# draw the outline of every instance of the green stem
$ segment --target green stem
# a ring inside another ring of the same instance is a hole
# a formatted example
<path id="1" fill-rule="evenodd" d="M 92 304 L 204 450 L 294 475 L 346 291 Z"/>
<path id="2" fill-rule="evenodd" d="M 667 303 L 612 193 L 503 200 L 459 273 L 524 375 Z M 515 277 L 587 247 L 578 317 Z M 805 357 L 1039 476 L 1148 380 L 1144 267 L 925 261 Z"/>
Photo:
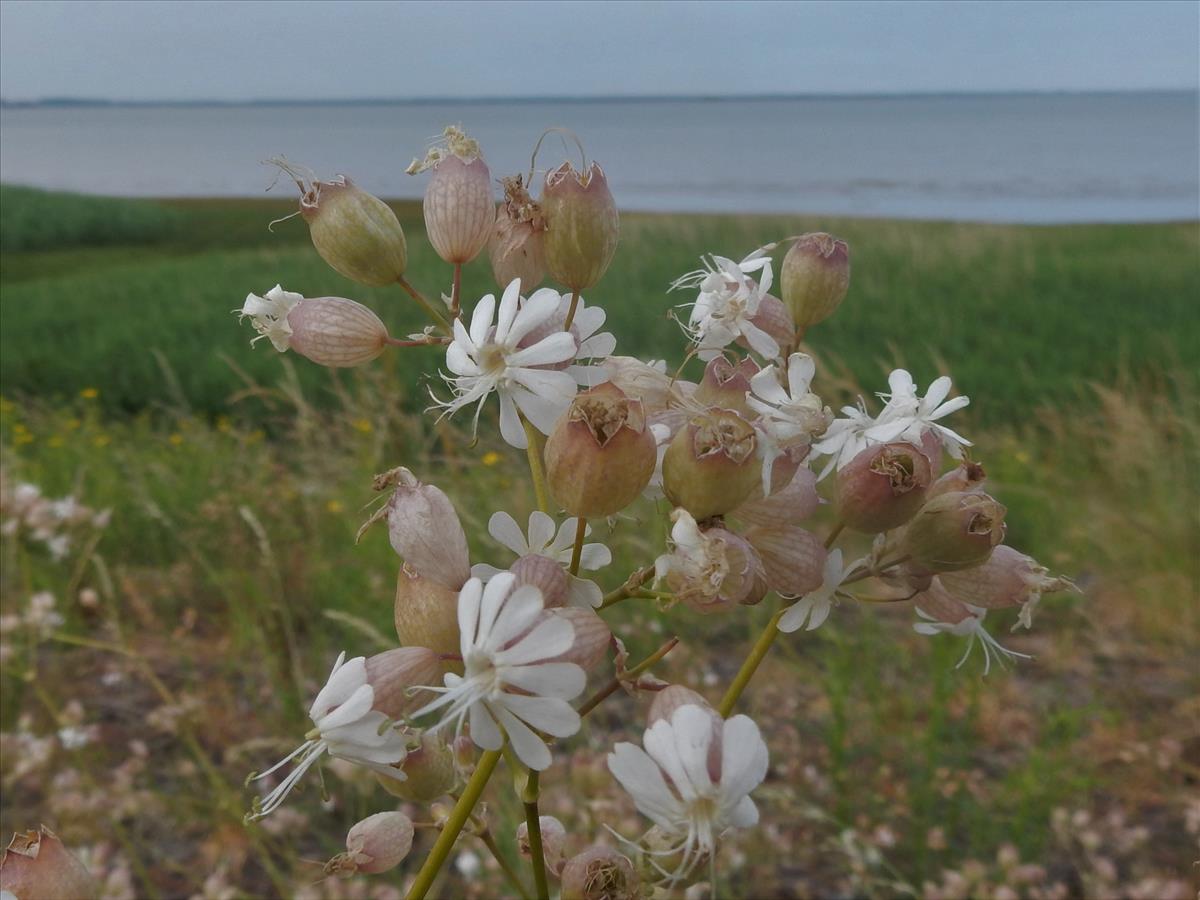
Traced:
<path id="1" fill-rule="evenodd" d="M 571 297 L 569 309 L 565 320 L 564 331 L 570 331 L 577 310 L 579 299 L 579 291 L 573 291 Z"/>
<path id="2" fill-rule="evenodd" d="M 824 543 L 825 548 L 828 549 L 832 547 L 837 538 L 845 527 L 845 523 L 839 520 L 833 527 L 826 539 Z"/>
<path id="3" fill-rule="evenodd" d="M 448 334 L 453 334 L 450 323 L 441 312 L 437 310 L 427 298 L 402 276 L 396 281 L 421 307 L 430 318 Z"/>
<path id="4" fill-rule="evenodd" d="M 426 896 L 484 790 L 501 757 L 501 751 L 485 751 L 479 759 L 476 769 L 450 815 L 438 838 L 418 873 L 406 900 L 420 900 Z"/>
<path id="5" fill-rule="evenodd" d="M 717 711 L 724 718 L 728 718 L 737 702 L 771 647 L 778 632 L 778 624 L 787 608 L 785 607 L 774 614 L 769 621 L 721 701 Z"/>
<path id="6" fill-rule="evenodd" d="M 542 435 L 522 414 L 521 419 L 527 438 L 527 455 L 537 501 L 538 508 L 544 512 L 550 513 L 549 495 L 543 463 L 543 454 Z"/>
<path id="7" fill-rule="evenodd" d="M 626 671 L 624 676 L 628 680 L 636 677 L 662 659 L 678 645 L 679 637 L 673 637 L 647 658 L 633 668 Z M 614 678 L 580 707 L 578 713 L 581 718 L 585 717 L 602 702 L 618 690 L 622 679 Z"/>
<path id="8" fill-rule="evenodd" d="M 580 516 L 577 521 L 577 525 L 569 571 L 572 576 L 577 576 L 580 567 L 582 551 L 586 534 L 587 526 L 586 518 Z"/>
<path id="9" fill-rule="evenodd" d="M 548 900 L 549 892 L 540 825 L 540 817 L 538 807 L 540 789 L 539 772 L 529 768 L 525 788 L 522 794 L 522 801 L 525 809 L 527 829 L 527 836 L 530 847 L 531 864 L 533 871 L 537 896 L 538 900 Z"/>
<path id="10" fill-rule="evenodd" d="M 653 565 L 634 572 L 621 587 L 605 595 L 599 609 L 604 609 L 616 604 L 630 597 L 638 589 L 652 578 L 655 572 Z"/>
<path id="11" fill-rule="evenodd" d="M 451 298 L 450 315 L 452 319 L 456 319 L 460 317 L 460 304 L 462 263 L 455 263 L 453 270 L 453 276 Z"/>
<path id="12" fill-rule="evenodd" d="M 503 856 L 489 829 L 484 828 L 478 835 L 488 849 L 511 885 L 523 900 L 531 900 L 528 892 L 515 871 Z"/>

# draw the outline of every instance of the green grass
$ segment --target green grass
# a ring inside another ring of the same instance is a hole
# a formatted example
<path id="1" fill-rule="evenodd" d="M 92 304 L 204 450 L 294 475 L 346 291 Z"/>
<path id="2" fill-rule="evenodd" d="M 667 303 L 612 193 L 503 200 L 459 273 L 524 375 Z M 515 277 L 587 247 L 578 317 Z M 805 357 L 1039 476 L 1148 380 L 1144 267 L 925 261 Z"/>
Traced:
<path id="1" fill-rule="evenodd" d="M 153 202 L 49 192 L 20 186 L 0 185 L 0 252 L 62 250 L 68 248 L 156 243 L 166 240 L 186 218 L 177 211 Z"/>
<path id="2" fill-rule="evenodd" d="M 1200 286 L 1196 225 L 1037 227 L 773 217 L 626 215 L 616 260 L 602 282 L 586 299 L 605 307 L 621 353 L 678 360 L 682 341 L 668 310 L 690 297 L 664 292 L 671 279 L 696 266 L 700 251 L 739 256 L 762 243 L 805 230 L 826 229 L 850 241 L 853 264 L 851 291 L 839 314 L 809 334 L 822 359 L 870 390 L 884 387 L 883 374 L 892 364 L 907 364 L 922 381 L 948 370 L 963 391 L 977 398 L 968 416 L 983 424 L 1016 421 L 1040 405 L 1078 402 L 1087 383 L 1111 383 L 1120 371 L 1137 377 L 1163 368 L 1200 369 L 1200 318 L 1193 313 Z M 267 223 L 295 209 L 288 201 L 175 201 L 158 207 L 180 223 L 144 243 L 128 233 L 116 247 L 78 247 L 69 242 L 38 250 L 5 253 L 2 282 L 4 348 L 0 376 L 7 393 L 66 398 L 92 386 L 106 409 L 136 412 L 161 404 L 165 360 L 188 407 L 210 416 L 226 412 L 246 381 L 273 381 L 280 371 L 278 356 L 267 347 L 249 348 L 250 330 L 230 314 L 251 290 L 260 293 L 277 283 L 310 296 L 341 295 L 367 302 L 398 335 L 420 329 L 422 314 L 399 289 L 368 289 L 342 279 L 317 257 L 298 218 L 267 229 Z M 419 206 L 395 206 L 410 239 L 410 280 L 430 296 L 448 288 L 449 271 L 424 241 Z M 425 397 L 420 375 L 433 369 L 433 351 L 397 352 L 396 370 L 404 401 L 417 408 Z M 468 301 L 494 289 L 485 259 L 467 266 L 463 289 Z M 329 402 L 328 373 L 303 365 L 299 377 L 318 402 Z M 19 222 L 9 225 L 7 201 L 2 212 L 18 246 L 30 246 Z M 47 219 L 70 198 L 45 195 Z M 81 197 L 81 211 L 106 201 Z"/>

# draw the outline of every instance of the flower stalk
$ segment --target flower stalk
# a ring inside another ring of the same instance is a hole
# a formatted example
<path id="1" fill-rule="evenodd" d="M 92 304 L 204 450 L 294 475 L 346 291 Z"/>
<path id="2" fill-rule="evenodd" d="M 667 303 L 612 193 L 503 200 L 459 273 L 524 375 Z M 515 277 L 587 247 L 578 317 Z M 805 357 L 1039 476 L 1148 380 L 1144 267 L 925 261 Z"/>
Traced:
<path id="1" fill-rule="evenodd" d="M 534 876 L 536 893 L 538 900 L 549 900 L 549 891 L 545 863 L 538 805 L 540 793 L 540 785 L 539 772 L 529 768 L 521 799 L 525 810 L 531 861 Z"/>
<path id="2" fill-rule="evenodd" d="M 770 649 L 779 631 L 778 625 L 786 609 L 784 608 L 775 613 L 768 622 L 719 704 L 718 713 L 724 718 L 728 718 L 737 702 Z"/>
<path id="3" fill-rule="evenodd" d="M 501 757 L 501 751 L 495 750 L 481 753 L 474 773 L 460 796 L 428 856 L 419 871 L 407 896 L 407 900 L 420 900 L 427 895 L 462 830 L 468 821 Z"/>

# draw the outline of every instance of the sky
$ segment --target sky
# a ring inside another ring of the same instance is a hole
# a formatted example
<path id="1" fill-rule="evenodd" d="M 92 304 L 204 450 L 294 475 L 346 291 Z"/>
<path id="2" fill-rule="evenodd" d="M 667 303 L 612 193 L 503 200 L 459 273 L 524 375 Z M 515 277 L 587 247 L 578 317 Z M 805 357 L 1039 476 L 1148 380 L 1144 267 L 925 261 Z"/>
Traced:
<path id="1" fill-rule="evenodd" d="M 955 91 L 1196 89 L 1200 69 L 1200 5 L 1193 0 L 1080 2 L 683 2 L 385 2 L 381 0 L 189 0 L 121 1 L 0 0 L 0 95 L 9 100 L 63 97 L 128 100 L 214 100 L 371 98 L 934 92 Z"/>

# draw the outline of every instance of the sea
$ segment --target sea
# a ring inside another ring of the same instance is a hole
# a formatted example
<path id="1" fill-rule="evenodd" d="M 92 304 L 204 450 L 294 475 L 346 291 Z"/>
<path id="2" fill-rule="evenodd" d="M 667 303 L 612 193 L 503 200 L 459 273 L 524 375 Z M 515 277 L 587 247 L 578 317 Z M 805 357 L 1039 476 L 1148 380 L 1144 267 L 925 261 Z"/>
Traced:
<path id="1" fill-rule="evenodd" d="M 563 128 L 577 135 L 587 159 L 603 166 L 620 208 L 628 210 L 776 213 L 1028 223 L 1129 222 L 1200 219 L 1200 101 L 1196 92 L 726 98 L 132 105 L 10 104 L 0 108 L 0 180 L 46 188 L 125 196 L 261 196 L 275 178 L 263 160 L 281 154 L 326 176 L 344 173 L 375 194 L 390 198 L 419 198 L 428 176 L 406 176 L 405 168 L 447 124 L 459 124 L 480 141 L 493 176 L 529 171 L 533 147 L 547 127 Z M 557 131 L 548 134 L 533 165 L 539 173 L 581 154 L 574 141 Z M 284 180 L 273 191 L 285 196 L 292 186 Z"/>

